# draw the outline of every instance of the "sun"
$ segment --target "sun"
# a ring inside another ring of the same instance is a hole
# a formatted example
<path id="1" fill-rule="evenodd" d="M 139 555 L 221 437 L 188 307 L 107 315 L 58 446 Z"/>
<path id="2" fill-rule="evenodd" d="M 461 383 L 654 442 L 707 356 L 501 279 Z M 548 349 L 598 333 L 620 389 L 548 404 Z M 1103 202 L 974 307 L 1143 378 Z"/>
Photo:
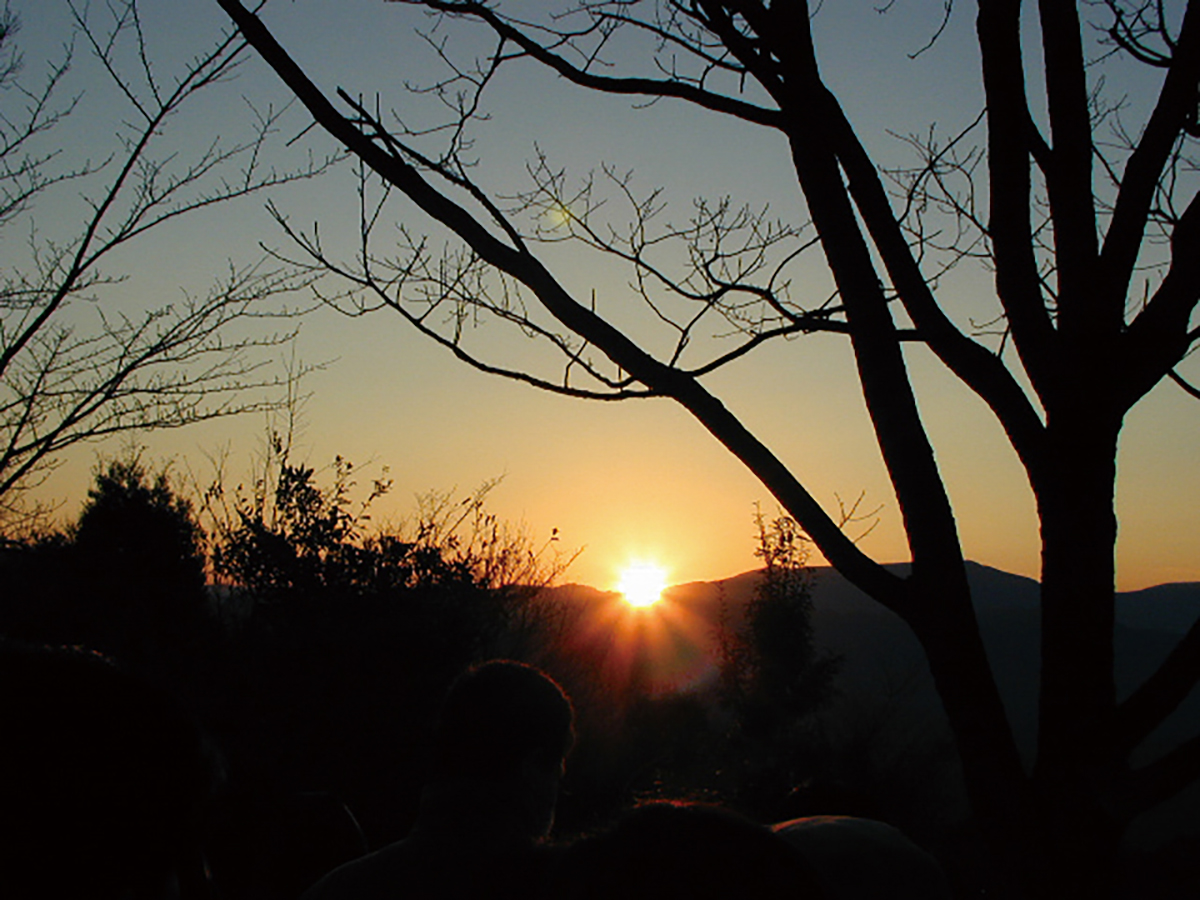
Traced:
<path id="1" fill-rule="evenodd" d="M 666 586 L 667 572 L 661 567 L 651 563 L 636 563 L 628 566 L 623 570 L 617 588 L 624 596 L 626 601 L 632 606 L 642 608 L 651 606 L 659 601 Z"/>

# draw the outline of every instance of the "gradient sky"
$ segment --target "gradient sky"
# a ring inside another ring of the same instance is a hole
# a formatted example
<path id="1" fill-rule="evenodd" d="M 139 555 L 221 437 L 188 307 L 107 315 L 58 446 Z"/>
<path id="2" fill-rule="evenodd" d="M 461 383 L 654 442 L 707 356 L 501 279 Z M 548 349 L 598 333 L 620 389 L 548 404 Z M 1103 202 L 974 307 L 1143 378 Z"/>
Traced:
<path id="1" fill-rule="evenodd" d="M 323 310 L 304 320 L 296 352 L 305 362 L 330 364 L 307 378 L 301 453 L 318 467 L 338 453 L 357 462 L 388 466 L 396 484 L 382 511 L 397 519 L 412 509 L 412 496 L 430 489 L 469 491 L 487 479 L 504 476 L 492 497 L 492 510 L 544 536 L 557 527 L 565 548 L 585 547 L 566 579 L 612 588 L 627 561 L 653 559 L 669 570 L 671 582 L 717 579 L 754 567 L 752 510 L 776 508 L 764 489 L 686 413 L 666 400 L 605 404 L 562 398 L 471 371 L 385 313 L 353 321 Z M 514 66 L 499 78 L 486 103 L 492 118 L 477 129 L 478 181 L 500 192 L 518 190 L 535 145 L 578 176 L 604 162 L 635 171 L 639 187 L 663 186 L 673 207 L 683 210 L 697 194 L 770 207 L 780 217 L 801 222 L 804 208 L 779 135 L 666 100 L 643 110 L 628 99 L 588 95 L 531 66 Z M 908 558 L 897 509 L 871 434 L 846 341 L 828 334 L 767 347 L 706 382 L 830 509 L 863 493 L 878 522 L 861 546 L 883 562 Z M 960 4 L 939 43 L 915 60 L 909 58 L 937 28 L 942 2 L 898 2 L 887 16 L 876 13 L 877 0 L 828 2 L 814 21 L 822 64 L 868 147 L 885 163 L 905 162 L 903 145 L 892 136 L 966 126 L 981 105 L 971 4 Z M 1119 582 L 1122 589 L 1200 578 L 1200 408 L 1176 387 L 1162 384 L 1129 416 L 1121 447 Z M 920 348 L 908 352 L 921 406 L 952 496 L 968 557 L 1010 571 L 1037 576 L 1037 523 L 1024 474 L 987 409 Z M 264 16 L 301 65 L 326 89 L 382 96 L 384 105 L 409 110 L 405 79 L 428 83 L 438 70 L 413 28 L 430 26 L 420 12 L 371 0 L 273 0 Z M 255 259 L 258 241 L 278 247 L 286 243 L 257 199 L 180 222 L 132 248 L 117 261 L 130 278 L 109 300 L 144 308 L 204 288 L 226 259 Z M 233 83 L 222 85 L 170 127 L 181 148 L 245 131 L 246 98 L 259 106 L 287 101 L 274 76 L 252 60 Z M 143 7 L 153 52 L 166 68 L 205 48 L 224 23 L 211 0 L 147 0 Z M 228 446 L 232 471 L 245 470 L 264 430 L 261 417 L 145 437 L 151 458 L 175 458 L 203 471 L 205 455 Z M 275 196 L 279 207 L 301 224 L 319 220 L 331 245 L 355 237 L 354 183 L 349 169 Z M 90 83 L 94 69 L 81 60 L 74 87 L 87 89 L 67 153 L 95 157 L 108 144 L 121 109 L 110 91 Z M 26 26 L 20 37 L 31 79 L 68 35 L 61 0 L 14 3 Z M 559 277 L 581 298 L 596 290 L 619 316 L 627 274 L 597 260 L 565 256 Z M 992 296 L 986 273 L 975 271 L 948 278 L 939 293 L 959 324 L 988 318 Z M 43 490 L 72 513 L 86 488 L 97 452 L 116 452 L 115 445 L 87 447 L 72 454 Z M 1152 96 L 1154 80 L 1143 73 L 1114 89 L 1136 104 Z M 38 212 L 45 228 L 70 219 L 72 198 L 64 195 Z M 282 165 L 307 148 L 327 153 L 330 142 L 314 130 L 279 158 Z M 524 347 L 498 332 L 472 336 L 519 356 Z M 418 233 L 428 228 L 417 212 L 398 203 L 395 214 Z M 485 48 L 451 28 L 452 46 Z M 307 124 L 299 112 L 290 119 L 290 138 Z M 539 11 L 556 5 L 538 0 L 517 5 Z M 1185 363 L 1183 370 L 1200 379 L 1200 365 Z M 813 290 L 822 289 L 823 275 L 814 269 Z"/>

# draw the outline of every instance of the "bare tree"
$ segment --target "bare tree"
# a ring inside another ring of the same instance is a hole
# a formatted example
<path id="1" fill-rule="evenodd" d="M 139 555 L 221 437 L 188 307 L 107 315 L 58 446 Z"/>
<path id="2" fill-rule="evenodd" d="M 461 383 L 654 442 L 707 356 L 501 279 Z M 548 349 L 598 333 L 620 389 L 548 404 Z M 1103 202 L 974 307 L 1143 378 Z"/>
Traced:
<path id="1" fill-rule="evenodd" d="M 263 164 L 263 151 L 280 127 L 281 110 L 257 112 L 244 140 L 226 143 L 217 138 L 189 153 L 169 144 L 169 121 L 200 92 L 228 78 L 244 56 L 245 43 L 228 34 L 199 55 L 174 65 L 152 60 L 136 0 L 106 4 L 99 22 L 88 6 L 68 3 L 75 29 L 61 57 L 35 87 L 27 86 L 16 40 L 20 21 L 7 7 L 0 17 L 0 226 L 5 232 L 6 265 L 0 279 L 0 530 L 13 534 L 40 510 L 27 496 L 52 471 L 59 453 L 74 444 L 134 429 L 170 428 L 252 409 L 271 402 L 245 393 L 274 383 L 256 350 L 277 345 L 289 335 L 277 327 L 266 333 L 243 326 L 268 311 L 263 300 L 302 287 L 306 276 L 266 260 L 230 265 L 206 293 L 139 312 L 111 299 L 124 279 L 104 269 L 115 252 L 183 215 L 321 173 L 332 161 L 311 159 L 285 171 Z M 92 100 L 86 93 L 64 96 L 79 47 L 92 55 L 125 105 L 115 108 L 109 135 L 73 133 L 71 127 Z M 64 207 L 65 187 L 83 196 L 81 220 L 66 229 L 54 224 L 46 235 L 36 213 L 49 202 Z M 65 152 L 72 142 L 104 146 L 104 137 L 114 141 L 108 155 L 72 163 Z"/>
<path id="2" fill-rule="evenodd" d="M 871 158 L 817 64 L 809 4 L 774 0 L 579 0 L 557 16 L 523 20 L 500 4 L 467 0 L 414 0 L 443 31 L 430 42 L 450 68 L 448 78 L 427 89 L 451 110 L 442 128 L 410 128 L 405 117 L 346 91 L 327 97 L 241 2 L 217 1 L 323 128 L 356 156 L 362 167 L 362 239 L 357 259 L 332 259 L 317 235 L 278 218 L 315 267 L 344 275 L 352 288 L 330 299 L 355 312 L 388 307 L 471 365 L 564 394 L 607 399 L 661 395 L 681 404 L 757 476 L 846 578 L 907 621 L 923 645 L 957 742 L 971 801 L 1014 895 L 1111 897 L 1117 845 L 1128 822 L 1200 777 L 1200 734 L 1150 764 L 1132 768 L 1130 754 L 1200 681 L 1200 623 L 1193 627 L 1154 675 L 1119 703 L 1113 673 L 1116 447 L 1125 414 L 1176 367 L 1200 336 L 1191 321 L 1200 293 L 1200 206 L 1195 197 L 1200 8 L 1154 2 L 1038 3 L 1045 101 L 1031 99 L 1019 0 L 977 0 L 977 28 L 986 109 L 958 135 L 912 138 L 915 164 L 885 171 Z M 516 60 L 531 61 L 586 91 L 680 100 L 784 135 L 811 221 L 801 227 L 723 203 L 699 203 L 685 227 L 663 225 L 659 195 L 640 196 L 619 172 L 607 171 L 575 188 L 542 158 L 531 165 L 532 188 L 521 197 L 497 198 L 472 178 L 468 127 L 495 72 Z M 1032 772 L 1022 767 L 980 638 L 952 506 L 918 410 L 902 347 L 919 341 L 987 404 L 1008 437 L 1035 495 L 1042 539 L 1042 643 L 1038 747 Z M 793 473 L 705 387 L 702 377 L 772 339 L 816 331 L 843 332 L 852 347 L 868 412 L 896 495 L 912 556 L 911 576 L 899 577 L 866 555 Z M 632 267 L 634 293 L 669 337 L 620 329 L 611 308 L 572 294 L 538 254 L 545 241 L 574 240 Z M 975 259 L 995 272 L 996 321 L 977 330 L 958 325 L 937 286 L 941 273 Z M 390 192 L 399 192 L 463 243 L 444 255 L 405 231 L 398 251 L 377 251 L 370 238 Z M 559 371 L 512 368 L 491 360 L 470 326 L 483 318 L 509 323 L 561 354 Z M 1161 69 L 1159 91 L 1144 114 L 1106 102 L 1095 61 Z M 493 36 L 493 51 L 469 65 L 454 61 L 443 30 L 465 21 Z M 806 250 L 820 251 L 833 281 L 827 296 L 806 297 L 787 275 Z M 719 331 L 733 340 L 704 358 L 700 338 Z M 624 228 L 607 214 L 618 201 L 629 205 Z M 682 244 L 682 266 L 667 251 Z"/>

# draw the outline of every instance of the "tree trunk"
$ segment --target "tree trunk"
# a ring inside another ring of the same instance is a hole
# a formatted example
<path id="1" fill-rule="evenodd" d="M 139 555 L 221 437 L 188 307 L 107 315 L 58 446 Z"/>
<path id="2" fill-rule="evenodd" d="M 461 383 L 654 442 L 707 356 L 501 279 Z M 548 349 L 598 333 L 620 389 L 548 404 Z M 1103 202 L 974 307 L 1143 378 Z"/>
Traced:
<path id="1" fill-rule="evenodd" d="M 918 575 L 913 587 L 932 602 L 915 602 L 916 613 L 907 617 L 923 647 L 959 753 L 967 793 L 974 815 L 992 851 L 992 869 L 1002 898 L 1029 897 L 1032 879 L 1027 869 L 1028 852 L 1026 826 L 1032 806 L 1029 783 L 1023 771 L 1006 714 L 988 661 L 965 578 L 930 580 Z"/>
<path id="2" fill-rule="evenodd" d="M 1114 616 L 1116 516 L 1115 507 L 1116 451 L 1121 416 L 1072 396 L 1048 413 L 1047 429 L 1053 473 L 1036 493 L 1042 530 L 1041 677 L 1037 763 L 1033 775 L 1038 846 L 1034 848 L 1042 896 L 1114 897 L 1116 851 L 1124 825 L 1115 811 L 1113 789 L 1128 764 L 1115 739 Z"/>

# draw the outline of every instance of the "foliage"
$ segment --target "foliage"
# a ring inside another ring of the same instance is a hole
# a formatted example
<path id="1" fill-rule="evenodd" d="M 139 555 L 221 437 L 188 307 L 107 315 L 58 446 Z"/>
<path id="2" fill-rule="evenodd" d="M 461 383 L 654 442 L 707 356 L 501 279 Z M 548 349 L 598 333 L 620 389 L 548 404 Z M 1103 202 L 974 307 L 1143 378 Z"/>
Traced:
<path id="1" fill-rule="evenodd" d="M 347 801 L 375 843 L 401 836 L 411 824 L 425 771 L 425 739 L 444 689 L 466 666 L 484 657 L 518 654 L 538 629 L 532 595 L 565 566 L 553 540 L 538 552 L 522 529 L 508 527 L 485 508 L 489 485 L 462 501 L 444 493 L 427 495 L 407 536 L 398 529 L 376 528 L 370 507 L 390 486 L 385 473 L 356 501 L 356 468 L 339 457 L 326 483 L 312 467 L 292 463 L 279 439 L 249 489 L 226 492 L 219 481 L 194 502 L 179 492 L 168 468 L 155 470 L 135 454 L 98 465 L 87 501 L 74 524 L 37 541 L 11 542 L 0 553 L 0 636 L 95 648 L 165 685 L 195 712 L 218 743 L 236 788 L 266 806 L 306 790 L 334 791 Z M 233 584 L 205 585 L 205 548 L 211 549 L 212 569 Z"/>
<path id="2" fill-rule="evenodd" d="M 191 501 L 176 492 L 166 468 L 152 474 L 137 455 L 111 460 L 98 467 L 79 517 L 69 532 L 72 544 L 82 563 L 92 572 L 102 571 L 112 574 L 107 581 L 121 581 L 133 591 L 158 591 L 165 595 L 180 594 L 193 598 L 203 594 L 205 583 L 205 536 L 197 521 Z"/>
<path id="3" fill-rule="evenodd" d="M 23 542 L 9 542 L 6 554 L 6 596 L 0 616 L 0 633 L 14 637 L 92 647 L 134 666 L 155 666 L 210 636 L 206 624 L 209 608 L 205 572 L 205 538 L 190 501 L 179 494 L 166 467 L 153 471 L 134 453 L 98 464 L 86 500 L 76 520 L 60 531 L 49 531 Z"/>
<path id="4" fill-rule="evenodd" d="M 746 608 L 744 625 L 739 631 L 726 626 L 721 633 L 721 679 L 727 701 L 736 710 L 741 726 L 748 734 L 767 737 L 815 712 L 829 698 L 832 680 L 837 668 L 837 659 L 817 652 L 813 642 L 811 573 L 807 567 L 809 541 L 792 518 L 782 515 L 768 521 L 759 509 L 755 516 L 758 545 L 754 554 L 764 563 L 761 577 Z"/>
<path id="5" fill-rule="evenodd" d="M 318 486 L 315 468 L 290 459 L 290 441 L 272 432 L 268 456 L 248 491 L 239 487 L 231 499 L 219 478 L 205 493 L 217 538 L 213 551 L 214 574 L 263 601 L 286 596 L 312 601 L 334 597 L 381 597 L 403 591 L 461 588 L 495 593 L 519 605 L 560 574 L 572 560 L 557 553 L 557 532 L 539 549 L 523 529 L 510 526 L 486 509 L 486 498 L 498 482 L 489 482 L 461 500 L 448 493 L 430 492 L 419 498 L 415 522 L 407 527 L 375 527 L 371 517 L 372 505 L 392 489 L 386 468 L 361 500 L 354 500 L 356 467 L 339 455 L 331 465 L 331 484 Z"/>
<path id="6" fill-rule="evenodd" d="M 243 778 L 292 787 L 315 784 L 346 798 L 374 843 L 401 836 L 411 824 L 424 775 L 424 739 L 446 685 L 469 664 L 490 656 L 517 656 L 539 627 L 533 596 L 565 567 L 554 538 L 538 549 L 523 530 L 507 527 L 485 508 L 490 484 L 462 500 L 437 492 L 420 499 L 413 524 L 391 527 L 373 521 L 373 505 L 392 488 L 386 470 L 358 491 L 359 469 L 341 456 L 323 473 L 291 458 L 290 429 L 270 433 L 265 455 L 247 486 L 226 487 L 221 473 L 203 495 L 203 513 L 211 531 L 213 571 L 223 581 L 221 607 L 227 662 L 210 677 L 216 688 L 210 715 L 238 723 L 224 734 Z"/>
<path id="7" fill-rule="evenodd" d="M 405 586 L 407 578 L 396 571 L 407 556 L 407 548 L 362 533 L 370 502 L 387 492 L 388 482 L 377 481 L 358 515 L 349 510 L 352 464 L 340 457 L 334 458 L 334 483 L 326 490 L 314 484 L 315 472 L 310 466 L 294 465 L 280 454 L 276 481 L 270 486 L 264 478 L 256 481 L 249 496 L 236 497 L 233 520 L 220 525 L 220 538 L 213 550 L 214 574 L 266 600 L 290 590 L 304 597 L 318 591 L 356 591 Z M 219 495 L 221 485 L 213 485 L 209 498 Z"/>
<path id="8" fill-rule="evenodd" d="M 812 717 L 831 700 L 839 659 L 815 648 L 812 616 L 811 573 L 807 566 L 809 540 L 793 519 L 783 514 L 768 520 L 759 508 L 754 516 L 758 543 L 754 554 L 765 564 L 737 627 L 724 612 L 718 630 L 720 701 L 731 717 L 720 762 L 728 789 L 737 803 L 767 818 L 787 818 L 787 797 L 814 774 L 820 740 Z"/>

